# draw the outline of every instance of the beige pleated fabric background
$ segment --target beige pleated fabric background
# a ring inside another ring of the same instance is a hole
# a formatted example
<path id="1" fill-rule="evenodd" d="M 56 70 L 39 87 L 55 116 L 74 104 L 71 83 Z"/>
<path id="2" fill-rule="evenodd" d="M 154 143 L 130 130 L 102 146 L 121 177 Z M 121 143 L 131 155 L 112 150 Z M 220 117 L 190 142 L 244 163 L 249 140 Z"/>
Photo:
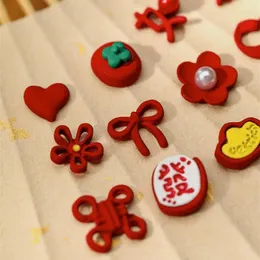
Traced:
<path id="1" fill-rule="evenodd" d="M 25 1 L 18 1 L 21 12 L 15 15 L 9 13 L 5 3 L 17 1 L 1 1 L 0 12 L 1 22 L 0 33 L 0 141 L 0 260 L 56 260 L 89 259 L 120 260 L 140 259 L 160 260 L 260 260 L 260 159 L 244 171 L 226 170 L 218 165 L 214 157 L 214 153 L 220 127 L 228 121 L 239 121 L 247 117 L 260 117 L 260 61 L 244 56 L 236 47 L 233 38 L 233 32 L 238 22 L 247 19 L 260 18 L 260 0 L 236 0 L 219 8 L 213 0 L 181 0 L 182 12 L 190 21 L 181 29 L 176 30 L 177 43 L 169 44 L 164 33 L 158 34 L 149 29 L 137 31 L 134 26 L 135 20 L 133 14 L 136 10 L 142 12 L 148 6 L 156 7 L 156 1 L 134 0 L 77 0 L 52 1 L 37 8 Z M 92 252 L 85 243 L 85 235 L 94 225 L 78 223 L 71 214 L 71 205 L 82 194 L 91 194 L 99 200 L 105 198 L 111 188 L 119 183 L 129 185 L 137 195 L 130 211 L 146 219 L 148 226 L 147 238 L 142 241 L 132 241 L 124 236 L 114 240 L 112 252 L 103 255 Z M 167 217 L 160 212 L 153 197 L 151 186 L 151 174 L 156 164 L 168 155 L 183 154 L 200 157 L 206 167 L 211 188 L 205 206 L 196 214 L 185 218 Z M 224 63 L 236 67 L 239 73 L 239 79 L 235 89 L 230 92 L 227 104 L 223 107 L 213 107 L 206 105 L 194 105 L 187 102 L 180 95 L 180 84 L 176 75 L 176 68 L 182 61 L 195 61 L 198 55 L 207 49 L 219 53 Z M 69 165 L 58 167 L 49 160 L 50 149 L 55 145 L 53 138 L 54 129 L 61 124 L 69 125 L 74 135 L 80 123 L 90 122 L 94 128 L 94 140 L 102 142 L 106 151 L 102 163 L 94 166 L 90 164 L 87 174 L 78 179 L 69 172 Z M 144 130 L 142 136 L 152 152 L 148 159 L 141 156 L 132 142 L 117 143 L 108 136 L 105 125 L 113 118 L 122 115 L 129 115 L 141 102 L 155 97 L 165 107 L 165 120 L 160 126 L 169 141 L 169 148 L 160 149 L 152 136 Z M 90 60 L 94 50 L 107 41 L 126 41 L 138 52 L 143 62 L 142 76 L 135 85 L 124 89 L 117 89 L 104 86 L 93 74 L 90 67 Z M 59 114 L 56 122 L 50 123 L 36 116 L 28 110 L 23 101 L 23 92 L 31 84 L 45 87 L 57 81 L 67 84 L 71 92 L 71 100 Z M 259 44 L 259 33 L 253 33 L 244 40 L 253 45 Z"/>

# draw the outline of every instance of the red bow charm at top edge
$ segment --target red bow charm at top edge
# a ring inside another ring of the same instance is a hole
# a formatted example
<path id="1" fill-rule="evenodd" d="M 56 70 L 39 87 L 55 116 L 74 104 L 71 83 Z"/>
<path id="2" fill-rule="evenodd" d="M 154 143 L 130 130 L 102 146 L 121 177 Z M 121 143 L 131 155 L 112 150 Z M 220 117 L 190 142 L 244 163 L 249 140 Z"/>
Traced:
<path id="1" fill-rule="evenodd" d="M 175 37 L 173 29 L 173 26 L 184 24 L 187 22 L 187 18 L 183 16 L 168 17 L 175 14 L 179 8 L 179 1 L 177 0 L 159 0 L 158 3 L 159 10 L 156 10 L 152 8 L 148 7 L 143 14 L 137 13 L 137 12 L 134 14 L 137 19 L 135 26 L 138 29 L 142 29 L 146 27 L 149 27 L 158 33 L 164 32 L 165 31 L 167 35 L 167 39 L 170 43 L 175 41 Z M 157 17 L 161 22 L 160 24 L 155 23 L 151 18 L 150 20 L 150 15 L 153 15 Z"/>
<path id="2" fill-rule="evenodd" d="M 259 31 L 260 31 L 260 19 L 258 20 L 247 20 L 240 22 L 237 26 L 234 34 L 234 38 L 237 45 L 240 50 L 246 55 L 252 58 L 260 59 L 260 44 L 256 46 L 248 46 L 243 43 L 242 39 L 244 35 L 252 32 Z"/>
<path id="3" fill-rule="evenodd" d="M 73 139 L 70 130 L 67 126 L 63 125 L 58 126 L 55 130 L 54 134 L 54 138 L 58 146 L 56 146 L 51 149 L 50 156 L 52 161 L 57 164 L 65 164 L 70 163 L 70 168 L 73 173 L 84 173 L 87 169 L 87 162 L 95 163 L 99 163 L 103 156 L 103 147 L 101 143 L 96 142 L 90 143 L 93 135 L 93 128 L 90 124 L 84 123 L 79 126 L 77 132 L 76 137 L 77 138 Z"/>
<path id="4" fill-rule="evenodd" d="M 139 128 L 146 128 L 150 133 L 154 135 L 161 148 L 165 148 L 169 145 L 164 135 L 161 131 L 157 126 L 162 120 L 164 115 L 164 111 L 162 105 L 158 101 L 154 100 L 149 100 L 142 103 L 138 108 L 136 112 L 132 112 L 130 117 L 119 117 L 112 120 L 108 123 L 107 129 L 109 134 L 113 139 L 121 141 L 131 140 L 132 139 L 140 152 L 144 156 L 148 156 L 150 153 L 147 147 L 144 143 L 139 133 Z M 151 116 L 143 116 L 148 110 L 153 109 L 157 111 L 157 113 Z M 122 127 L 127 127 L 121 131 L 117 131 L 116 129 Z"/>
<path id="5" fill-rule="evenodd" d="M 223 3 L 224 2 L 231 2 L 233 0 L 216 0 L 217 4 L 217 5 L 221 6 Z"/>
<path id="6" fill-rule="evenodd" d="M 82 223 L 88 223 L 93 222 L 97 225 L 86 235 L 86 241 L 91 249 L 97 252 L 104 253 L 110 251 L 112 244 L 112 240 L 113 236 L 117 236 L 125 233 L 128 238 L 136 240 L 145 238 L 147 230 L 146 222 L 141 218 L 133 214 L 129 214 L 127 207 L 134 199 L 134 193 L 127 185 L 117 185 L 110 190 L 108 197 L 106 200 L 100 202 L 96 202 L 95 198 L 89 195 L 78 198 L 72 206 L 72 212 L 75 218 Z M 92 207 L 92 212 L 87 215 L 80 212 L 80 206 L 88 205 Z M 94 235 L 99 235 L 103 241 L 103 245 L 94 240 Z M 134 231 L 132 227 L 138 227 L 139 231 Z M 119 198 L 119 195 L 124 195 L 124 198 Z"/>

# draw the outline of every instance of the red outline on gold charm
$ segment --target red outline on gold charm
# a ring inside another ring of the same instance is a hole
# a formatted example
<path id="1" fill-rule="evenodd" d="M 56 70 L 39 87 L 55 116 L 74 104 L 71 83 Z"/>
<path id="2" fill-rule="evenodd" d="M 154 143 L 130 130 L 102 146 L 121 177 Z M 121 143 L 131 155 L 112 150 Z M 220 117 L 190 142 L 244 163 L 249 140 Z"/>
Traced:
<path id="1" fill-rule="evenodd" d="M 260 157 L 260 145 L 259 145 L 254 152 L 247 156 L 243 158 L 239 159 L 233 159 L 226 156 L 222 151 L 222 147 L 227 141 L 226 132 L 231 128 L 242 128 L 244 124 L 248 122 L 252 122 L 259 126 L 260 128 L 260 120 L 259 120 L 255 118 L 247 118 L 239 122 L 233 122 L 227 123 L 221 127 L 219 134 L 219 139 L 215 152 L 215 157 L 218 162 L 219 163 L 223 166 L 227 168 L 237 170 L 241 170 L 247 167 L 257 159 Z"/>

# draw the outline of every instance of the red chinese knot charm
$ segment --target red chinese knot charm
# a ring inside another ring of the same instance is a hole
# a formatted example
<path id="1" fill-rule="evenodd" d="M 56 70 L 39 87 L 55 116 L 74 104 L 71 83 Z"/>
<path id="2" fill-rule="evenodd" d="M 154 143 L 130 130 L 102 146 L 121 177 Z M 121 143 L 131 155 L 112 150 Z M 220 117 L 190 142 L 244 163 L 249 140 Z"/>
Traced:
<path id="1" fill-rule="evenodd" d="M 155 169 L 153 173 L 152 179 L 153 191 L 158 205 L 162 212 L 168 215 L 175 216 L 182 216 L 194 213 L 196 211 L 203 205 L 207 192 L 208 184 L 206 172 L 202 163 L 197 157 L 192 159 L 183 155 L 178 155 L 164 159 Z"/>
<path id="2" fill-rule="evenodd" d="M 113 236 L 117 236 L 122 234 L 126 234 L 128 238 L 136 240 L 144 239 L 147 229 L 146 222 L 141 218 L 133 214 L 129 214 L 127 206 L 134 200 L 134 193 L 128 186 L 122 185 L 118 185 L 111 189 L 106 200 L 100 202 L 96 202 L 95 198 L 91 196 L 83 196 L 76 200 L 72 208 L 72 213 L 77 220 L 83 223 L 88 223 L 95 222 L 95 227 L 86 235 L 86 241 L 90 248 L 96 252 L 105 253 L 111 250 Z M 83 205 L 92 207 L 92 212 L 88 215 L 81 213 L 80 209 Z M 98 234 L 102 241 L 103 239 L 103 244 L 99 243 L 93 237 Z M 137 227 L 139 231 L 134 231 L 132 227 Z M 124 195 L 122 199 L 117 196 Z"/>

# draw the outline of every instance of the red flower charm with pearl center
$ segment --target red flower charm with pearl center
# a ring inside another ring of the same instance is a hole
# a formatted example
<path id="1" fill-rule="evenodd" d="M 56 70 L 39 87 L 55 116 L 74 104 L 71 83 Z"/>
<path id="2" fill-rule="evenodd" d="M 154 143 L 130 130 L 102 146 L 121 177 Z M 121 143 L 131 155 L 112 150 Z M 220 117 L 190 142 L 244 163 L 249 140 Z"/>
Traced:
<path id="1" fill-rule="evenodd" d="M 90 124 L 84 123 L 79 126 L 77 132 L 76 137 L 77 138 L 73 139 L 70 130 L 67 126 L 61 125 L 56 128 L 54 134 L 54 138 L 58 146 L 56 146 L 51 149 L 50 156 L 52 161 L 57 164 L 66 164 L 70 163 L 70 168 L 73 173 L 84 173 L 87 169 L 87 162 L 95 163 L 99 163 L 103 156 L 103 147 L 101 143 L 96 142 L 90 143 L 93 135 L 93 128 Z"/>
<path id="2" fill-rule="evenodd" d="M 177 70 L 177 74 L 179 79 L 183 84 L 181 91 L 183 98 L 192 103 L 207 103 L 211 105 L 223 105 L 226 101 L 228 97 L 228 90 L 234 86 L 236 82 L 238 74 L 235 68 L 228 66 L 221 65 L 221 61 L 220 57 L 216 54 L 207 50 L 198 56 L 196 63 L 188 62 L 184 62 L 178 66 Z"/>

